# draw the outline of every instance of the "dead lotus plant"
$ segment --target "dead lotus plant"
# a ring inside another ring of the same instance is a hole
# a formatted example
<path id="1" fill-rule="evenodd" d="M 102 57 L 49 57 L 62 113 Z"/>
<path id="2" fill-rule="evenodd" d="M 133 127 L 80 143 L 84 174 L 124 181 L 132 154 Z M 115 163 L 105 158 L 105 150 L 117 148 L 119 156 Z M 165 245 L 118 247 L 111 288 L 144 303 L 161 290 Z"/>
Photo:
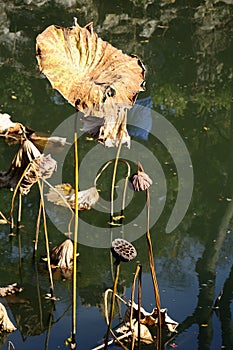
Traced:
<path id="1" fill-rule="evenodd" d="M 68 183 L 64 183 L 64 184 L 57 185 L 54 187 L 50 187 L 49 191 L 46 196 L 47 196 L 47 200 L 57 205 L 62 206 L 69 207 L 74 210 L 75 208 L 75 191 L 72 186 Z M 99 194 L 98 191 L 95 186 L 92 187 L 86 190 L 80 191 L 78 193 L 78 210 L 80 211 L 85 210 L 89 210 L 93 207 L 92 206 L 96 204 L 99 198 Z"/>
<path id="2" fill-rule="evenodd" d="M 50 253 L 51 263 L 54 267 L 58 267 L 61 269 L 72 269 L 73 265 L 73 244 L 71 240 L 67 239 L 58 245 L 53 248 Z"/>
<path id="3" fill-rule="evenodd" d="M 6 309 L 2 303 L 0 303 L 0 333 L 4 331 L 9 332 L 11 332 L 16 330 L 16 328 L 11 321 L 9 317 Z"/>
<path id="4" fill-rule="evenodd" d="M 112 254 L 115 258 L 116 270 L 114 281 L 112 297 L 111 301 L 110 314 L 106 321 L 108 326 L 107 331 L 105 338 L 105 344 L 104 349 L 107 349 L 109 337 L 110 333 L 114 334 L 113 333 L 111 328 L 114 312 L 115 299 L 117 290 L 117 286 L 120 272 L 120 263 L 123 262 L 128 262 L 132 260 L 137 257 L 137 252 L 135 248 L 131 243 L 126 240 L 121 238 L 118 238 L 113 241 L 112 240 L 111 250 Z"/>
<path id="5" fill-rule="evenodd" d="M 100 126 L 99 131 L 98 139 L 107 146 L 117 146 L 120 140 L 124 143 L 129 143 L 130 138 L 126 129 L 126 123 L 125 116 L 126 110 L 132 107 L 136 99 L 138 92 L 144 90 L 144 81 L 145 69 L 139 58 L 135 56 L 128 56 L 107 42 L 103 40 L 94 32 L 92 23 L 88 24 L 84 27 L 80 27 L 75 18 L 73 26 L 68 28 L 52 25 L 45 29 L 44 32 L 37 36 L 37 43 L 36 50 L 39 67 L 49 80 L 54 88 L 58 90 L 76 110 L 84 113 L 84 117 L 92 116 L 103 119 L 104 123 Z"/>

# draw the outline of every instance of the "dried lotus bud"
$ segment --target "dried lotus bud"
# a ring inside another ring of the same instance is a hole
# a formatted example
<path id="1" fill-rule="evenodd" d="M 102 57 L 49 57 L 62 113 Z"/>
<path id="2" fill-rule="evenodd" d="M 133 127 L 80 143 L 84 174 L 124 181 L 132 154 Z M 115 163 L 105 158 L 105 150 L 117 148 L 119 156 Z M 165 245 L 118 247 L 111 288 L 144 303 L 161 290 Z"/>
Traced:
<path id="1" fill-rule="evenodd" d="M 140 162 L 138 162 L 138 169 L 137 173 L 133 174 L 131 178 L 130 177 L 130 181 L 133 187 L 134 191 L 143 191 L 147 189 L 152 185 L 152 181 L 149 176 L 145 173 L 142 166 Z"/>
<path id="2" fill-rule="evenodd" d="M 137 252 L 135 248 L 132 244 L 125 240 L 121 238 L 118 238 L 112 241 L 111 250 L 114 257 L 119 261 L 128 262 L 132 260 L 137 256 Z"/>

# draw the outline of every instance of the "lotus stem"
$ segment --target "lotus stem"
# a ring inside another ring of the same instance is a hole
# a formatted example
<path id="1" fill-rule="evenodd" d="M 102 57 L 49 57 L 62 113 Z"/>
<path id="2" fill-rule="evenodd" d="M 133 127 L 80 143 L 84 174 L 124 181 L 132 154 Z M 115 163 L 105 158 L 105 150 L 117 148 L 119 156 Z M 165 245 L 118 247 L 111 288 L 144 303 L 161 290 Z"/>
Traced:
<path id="1" fill-rule="evenodd" d="M 141 312 L 142 296 L 142 267 L 143 266 L 139 265 L 140 267 L 138 277 L 138 350 L 140 350 L 140 343 L 141 325 L 140 327 L 141 321 Z"/>
<path id="2" fill-rule="evenodd" d="M 38 217 L 37 215 L 36 231 L 35 239 L 34 250 L 34 257 L 35 257 L 38 247 L 39 232 L 40 226 L 41 217 L 42 207 L 41 199 L 40 198 L 39 204 Z"/>
<path id="3" fill-rule="evenodd" d="M 116 339 L 111 339 L 108 343 L 107 345 L 109 345 L 113 344 L 114 340 L 118 339 L 116 340 L 119 341 L 125 338 L 130 336 L 133 333 L 130 331 L 128 332 L 127 333 L 115 338 Z M 103 344 L 99 346 L 92 349 L 93 350 L 99 350 L 104 348 L 105 344 Z M 124 345 L 123 348 L 125 348 Z"/>
<path id="4" fill-rule="evenodd" d="M 120 138 L 120 139 L 117 151 L 115 160 L 113 173 L 112 178 L 111 190 L 110 201 L 110 223 L 112 223 L 114 212 L 114 208 L 113 204 L 114 198 L 114 193 L 116 177 L 118 163 L 121 149 L 122 145 L 122 138 Z"/>
<path id="5" fill-rule="evenodd" d="M 74 236 L 73 257 L 73 276 L 72 297 L 72 330 L 71 343 L 70 345 L 72 349 L 76 349 L 76 333 L 77 321 L 76 317 L 77 305 L 76 301 L 77 299 L 77 257 L 76 259 L 77 254 L 78 234 L 78 192 L 79 180 L 78 159 L 78 145 L 77 136 L 76 125 L 75 126 L 74 139 L 74 149 L 75 171 L 75 207 L 74 228 Z M 76 120 L 75 118 L 75 125 L 76 124 Z"/>
<path id="6" fill-rule="evenodd" d="M 24 171 L 15 188 L 13 194 L 11 202 L 11 207 L 10 212 L 8 218 L 10 218 L 11 222 L 11 227 L 13 230 L 14 224 L 13 216 L 14 206 L 15 198 L 18 190 L 23 179 L 28 170 L 31 165 L 31 163 L 29 163 Z"/>
<path id="7" fill-rule="evenodd" d="M 45 343 L 45 348 L 43 349 L 48 350 L 49 348 L 49 341 L 52 325 L 53 321 L 53 317 L 54 305 L 49 315 L 48 330 L 47 328 Z"/>
<path id="8" fill-rule="evenodd" d="M 113 159 L 111 160 L 110 160 L 105 164 L 97 175 L 94 181 L 94 184 L 95 188 L 97 186 L 97 182 L 100 177 L 105 170 L 106 170 L 108 166 L 114 162 L 114 159 Z M 126 175 L 127 179 L 130 175 L 130 165 L 127 161 L 122 159 L 118 159 L 119 162 L 124 163 L 127 167 L 127 177 Z"/>
<path id="9" fill-rule="evenodd" d="M 141 279 L 141 265 L 137 265 L 136 272 L 135 271 L 132 287 L 131 293 L 131 297 L 130 316 L 130 328 L 132 332 L 132 339 L 131 350 L 135 349 L 134 348 L 135 338 L 133 328 L 133 312 L 134 308 L 133 307 L 135 295 L 136 281 L 138 277 L 138 287 L 139 285 L 139 279 Z M 140 315 L 141 299 L 140 302 L 140 307 L 138 303 L 138 341 L 140 344 Z M 138 300 L 139 298 L 139 288 L 138 290 Z M 140 291 L 140 299 L 141 297 L 141 289 Z"/>
<path id="10" fill-rule="evenodd" d="M 106 350 L 108 346 L 109 335 L 110 335 L 111 330 L 111 326 L 114 314 L 115 297 L 116 297 L 117 286 L 119 277 L 120 269 L 120 262 L 118 259 L 116 262 L 116 270 L 114 282 L 113 289 L 112 297 L 111 300 L 110 315 L 109 319 L 107 332 L 105 338 L 105 343 L 104 350 Z"/>
<path id="11" fill-rule="evenodd" d="M 161 318 L 160 307 L 161 309 L 160 303 L 160 299 L 158 283 L 157 281 L 155 268 L 154 261 L 153 251 L 151 238 L 149 229 L 150 227 L 150 197 L 149 190 L 147 187 L 146 192 L 147 213 L 147 230 L 146 235 L 148 247 L 149 259 L 151 273 L 155 296 L 158 315 L 158 323 L 157 334 L 156 349 L 159 350 L 161 349 Z"/>
<path id="12" fill-rule="evenodd" d="M 120 150 L 118 149 L 114 165 L 114 170 L 113 174 L 114 180 L 112 180 L 111 193 L 111 212 L 110 223 L 112 223 L 113 213 L 114 212 L 113 207 L 113 201 L 115 182 L 116 172 L 117 168 L 116 161 L 118 162 L 124 163 L 127 167 L 127 174 L 125 178 L 125 182 L 124 187 L 122 199 L 121 214 L 120 224 L 122 224 L 123 219 L 123 215 L 125 207 L 125 201 L 127 188 L 129 176 L 130 176 L 130 164 L 126 161 L 122 159 L 119 159 Z M 97 186 L 97 182 L 99 178 L 102 174 L 107 168 L 108 166 L 114 162 L 114 160 L 111 160 L 106 163 L 97 175 L 94 181 L 94 185 L 95 187 Z"/>
<path id="13" fill-rule="evenodd" d="M 21 221 L 22 207 L 22 197 L 21 193 L 19 193 L 18 198 L 18 213 L 17 224 L 18 229 Z"/>
<path id="14" fill-rule="evenodd" d="M 8 341 L 8 350 L 11 350 L 11 346 L 13 350 L 15 350 L 14 344 L 10 341 Z"/>
<path id="15" fill-rule="evenodd" d="M 43 187 L 38 177 L 38 184 L 40 195 L 42 210 L 43 219 L 44 227 L 44 231 L 46 247 L 47 261 L 48 269 L 49 273 L 50 285 L 50 292 L 52 299 L 54 296 L 54 287 L 52 273 L 50 258 L 50 254 L 49 243 L 47 227 L 46 218 L 45 207 L 44 202 L 43 191 Z"/>

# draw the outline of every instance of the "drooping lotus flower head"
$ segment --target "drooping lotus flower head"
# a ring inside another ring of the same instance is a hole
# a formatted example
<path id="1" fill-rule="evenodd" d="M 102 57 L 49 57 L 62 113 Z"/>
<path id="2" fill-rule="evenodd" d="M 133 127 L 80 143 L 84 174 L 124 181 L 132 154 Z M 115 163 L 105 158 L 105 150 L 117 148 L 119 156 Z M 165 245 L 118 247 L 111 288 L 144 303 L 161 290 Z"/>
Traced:
<path id="1" fill-rule="evenodd" d="M 132 260 L 137 256 L 137 252 L 134 246 L 126 240 L 121 238 L 118 238 L 114 240 L 113 239 L 111 247 L 111 251 L 114 257 L 119 261 L 128 262 Z"/>
<path id="2" fill-rule="evenodd" d="M 140 162 L 138 162 L 138 169 L 137 173 L 133 174 L 131 178 L 130 177 L 130 181 L 133 187 L 134 191 L 143 191 L 147 189 L 152 185 L 152 181 L 149 176 L 145 173 L 143 168 Z"/>

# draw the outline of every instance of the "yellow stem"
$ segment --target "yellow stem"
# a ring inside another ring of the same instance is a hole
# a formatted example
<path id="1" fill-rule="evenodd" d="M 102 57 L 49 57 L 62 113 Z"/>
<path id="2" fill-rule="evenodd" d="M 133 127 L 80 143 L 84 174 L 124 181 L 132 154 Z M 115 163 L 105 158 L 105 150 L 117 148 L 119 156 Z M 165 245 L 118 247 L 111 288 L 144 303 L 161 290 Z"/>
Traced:
<path id="1" fill-rule="evenodd" d="M 76 314 L 77 302 L 76 304 L 77 296 L 77 262 L 76 258 L 77 254 L 78 234 L 78 188 L 79 184 L 78 182 L 79 178 L 78 161 L 78 148 L 77 133 L 75 129 L 74 136 L 74 148 L 75 170 L 75 207 L 74 228 L 74 237 L 73 258 L 73 276 L 72 297 L 72 338 L 71 342 L 72 346 L 72 349 L 76 348 L 76 329 L 77 323 Z"/>

